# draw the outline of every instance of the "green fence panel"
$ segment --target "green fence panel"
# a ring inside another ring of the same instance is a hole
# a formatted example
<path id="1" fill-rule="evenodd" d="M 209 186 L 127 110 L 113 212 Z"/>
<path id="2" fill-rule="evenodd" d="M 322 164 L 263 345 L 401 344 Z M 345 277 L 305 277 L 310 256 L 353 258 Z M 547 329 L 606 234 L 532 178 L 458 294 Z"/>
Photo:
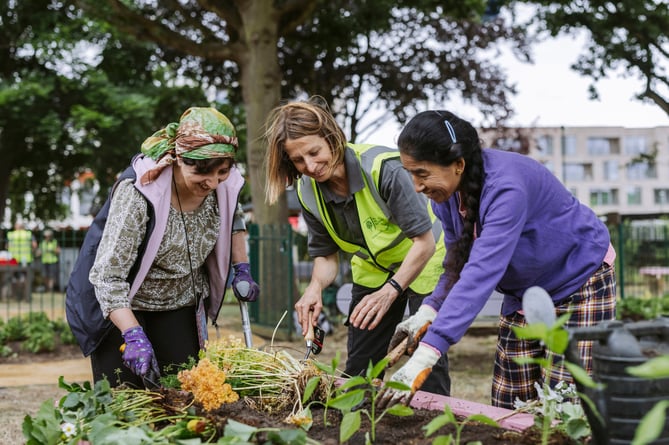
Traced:
<path id="1" fill-rule="evenodd" d="M 293 266 L 294 235 L 290 224 L 273 224 L 265 225 L 249 224 L 248 231 L 249 254 L 252 274 L 260 286 L 260 295 L 257 302 L 249 304 L 250 317 L 253 324 L 254 331 L 264 337 L 270 337 L 274 334 L 276 339 L 285 339 L 292 340 L 295 335 L 292 316 L 296 290 Z"/>

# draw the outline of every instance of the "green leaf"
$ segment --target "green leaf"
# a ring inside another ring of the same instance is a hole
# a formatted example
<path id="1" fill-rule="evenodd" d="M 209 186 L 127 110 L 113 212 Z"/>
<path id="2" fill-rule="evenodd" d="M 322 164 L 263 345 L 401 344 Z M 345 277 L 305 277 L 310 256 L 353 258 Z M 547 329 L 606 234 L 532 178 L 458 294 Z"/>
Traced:
<path id="1" fill-rule="evenodd" d="M 345 391 L 351 388 L 358 386 L 367 386 L 368 382 L 364 377 L 360 376 L 356 376 L 348 379 L 337 389 L 340 391 Z"/>
<path id="2" fill-rule="evenodd" d="M 546 337 L 544 341 L 548 349 L 555 353 L 560 354 L 564 353 L 568 345 L 569 340 L 569 336 L 568 332 L 562 329 L 551 329 L 546 333 Z"/>
<path id="3" fill-rule="evenodd" d="M 496 421 L 489 417 L 482 414 L 472 414 L 466 418 L 466 421 L 472 421 L 481 423 L 492 426 L 499 427 L 499 425 Z"/>
<path id="4" fill-rule="evenodd" d="M 547 331 L 548 333 L 548 327 L 543 323 L 537 323 L 533 324 L 520 327 L 516 326 L 512 326 L 513 331 L 519 339 L 538 339 L 543 340 L 546 336 Z"/>
<path id="5" fill-rule="evenodd" d="M 356 389 L 344 393 L 332 399 L 327 402 L 327 406 L 344 411 L 348 411 L 363 401 L 365 396 L 365 391 L 360 389 Z"/>
<path id="6" fill-rule="evenodd" d="M 414 414 L 414 413 L 413 409 L 409 407 L 402 404 L 396 404 L 392 406 L 385 410 L 386 413 L 400 417 L 410 416 Z"/>
<path id="7" fill-rule="evenodd" d="M 516 363 L 521 365 L 530 364 L 535 364 L 545 368 L 549 366 L 550 362 L 545 358 L 522 357 L 514 357 L 513 360 Z"/>
<path id="8" fill-rule="evenodd" d="M 376 364 L 370 371 L 368 367 L 367 377 L 370 381 L 378 377 L 386 368 L 389 362 L 389 358 L 383 358 L 383 359 L 376 363 Z"/>
<path id="9" fill-rule="evenodd" d="M 33 420 L 30 416 L 25 416 L 22 426 L 22 430 L 25 437 L 33 441 L 32 443 L 43 445 L 54 445 L 59 443 L 61 434 L 60 425 L 61 421 L 57 410 L 54 409 L 53 400 L 49 399 L 42 403 L 38 412 Z"/>
<path id="10" fill-rule="evenodd" d="M 638 377 L 652 379 L 665 378 L 669 377 L 669 355 L 663 355 L 651 359 L 639 365 L 631 367 L 627 367 L 626 371 L 630 374 Z"/>
<path id="11" fill-rule="evenodd" d="M 238 438 L 244 441 L 249 441 L 258 430 L 256 427 L 253 427 L 234 420 L 229 418 L 224 429 L 224 436 L 233 436 Z"/>
<path id="12" fill-rule="evenodd" d="M 302 403 L 305 404 L 310 398 L 317 387 L 321 379 L 320 376 L 314 376 L 310 378 L 305 386 L 304 393 L 302 397 Z"/>
<path id="13" fill-rule="evenodd" d="M 433 440 L 432 445 L 451 445 L 453 442 L 453 438 L 452 434 L 447 434 L 449 435 L 442 435 L 437 437 Z"/>
<path id="14" fill-rule="evenodd" d="M 389 388 L 404 391 L 410 391 L 411 387 L 403 383 L 390 380 L 391 381 L 385 382 L 385 386 Z"/>
<path id="15" fill-rule="evenodd" d="M 577 440 L 583 438 L 590 436 L 592 434 L 590 426 L 588 422 L 585 418 L 570 418 L 565 424 L 565 430 L 570 437 Z"/>
<path id="16" fill-rule="evenodd" d="M 552 328 L 555 329 L 561 328 L 571 317 L 572 313 L 571 312 L 567 312 L 559 317 L 556 321 Z"/>
<path id="17" fill-rule="evenodd" d="M 663 430 L 666 419 L 665 411 L 669 408 L 669 401 L 662 401 L 655 404 L 655 406 L 643 417 L 636 430 L 632 445 L 644 445 L 654 441 L 655 439 L 659 438 Z"/>
<path id="18" fill-rule="evenodd" d="M 89 441 L 97 445 L 115 445 L 119 444 L 130 445 L 142 445 L 155 442 L 148 431 L 140 427 L 135 426 L 131 426 L 123 429 L 118 427 L 117 423 L 99 421 L 99 419 L 95 419 L 91 424 L 91 431 L 88 436 Z"/>
<path id="19" fill-rule="evenodd" d="M 280 445 L 301 445 L 306 444 L 307 435 L 305 431 L 300 429 L 285 429 L 287 430 L 273 431 L 269 432 L 267 436 L 270 441 L 270 443 Z"/>
<path id="20" fill-rule="evenodd" d="M 354 412 L 349 412 L 344 415 L 341 422 L 340 429 L 340 442 L 344 442 L 348 440 L 354 433 L 360 429 L 361 421 L 361 414 L 359 410 Z"/>
<path id="21" fill-rule="evenodd" d="M 451 424 L 457 424 L 456 419 L 449 406 L 445 404 L 444 409 L 444 413 L 432 419 L 428 424 L 423 427 L 424 430 L 426 430 L 425 436 L 428 437 L 441 428 L 446 425 Z"/>
<path id="22" fill-rule="evenodd" d="M 564 364 L 567 369 L 571 374 L 574 379 L 585 386 L 589 388 L 603 388 L 604 385 L 593 380 L 589 374 L 581 366 L 568 362 L 564 362 Z"/>

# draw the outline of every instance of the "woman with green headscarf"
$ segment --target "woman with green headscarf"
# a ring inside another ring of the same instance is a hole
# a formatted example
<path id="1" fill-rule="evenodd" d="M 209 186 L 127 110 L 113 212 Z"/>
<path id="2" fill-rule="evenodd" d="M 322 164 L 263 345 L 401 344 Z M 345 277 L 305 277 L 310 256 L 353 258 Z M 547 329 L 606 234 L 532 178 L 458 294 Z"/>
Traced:
<path id="1" fill-rule="evenodd" d="M 206 317 L 215 322 L 223 300 L 231 263 L 234 270 L 232 286 L 237 298 L 254 302 L 260 290 L 250 275 L 245 238 L 245 226 L 238 211 L 238 197 L 244 181 L 233 160 L 238 145 L 235 130 L 229 119 L 213 108 L 189 108 L 176 123 L 171 123 L 145 140 L 141 148 L 142 153 L 133 159 L 134 178 L 120 181 L 114 189 L 107 220 L 89 277 L 102 313 L 114 326 L 91 353 L 94 381 L 107 377 L 112 385 L 125 383 L 141 387 L 153 384 L 165 366 L 184 364 L 190 356 L 196 358 L 206 339 Z M 245 292 L 236 291 L 240 282 Z"/>

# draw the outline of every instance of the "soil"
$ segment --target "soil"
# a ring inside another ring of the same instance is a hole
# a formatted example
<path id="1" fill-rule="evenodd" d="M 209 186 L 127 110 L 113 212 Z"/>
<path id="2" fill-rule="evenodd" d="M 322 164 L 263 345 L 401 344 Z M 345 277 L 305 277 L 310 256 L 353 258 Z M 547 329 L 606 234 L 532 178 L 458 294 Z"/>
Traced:
<path id="1" fill-rule="evenodd" d="M 37 353 L 32 353 L 21 348 L 22 342 L 17 341 L 7 342 L 7 345 L 13 352 L 4 357 L 0 356 L 0 365 L 11 364 L 41 363 L 68 360 L 81 359 L 82 355 L 81 348 L 77 345 L 57 343 L 52 351 L 45 351 Z"/>
<path id="2" fill-rule="evenodd" d="M 446 425 L 429 437 L 425 437 L 424 427 L 440 413 L 431 410 L 414 409 L 414 415 L 406 417 L 385 416 L 376 424 L 374 445 L 425 445 L 432 444 L 435 438 L 441 435 L 456 435 L 455 425 Z M 197 401 L 193 404 L 200 415 L 207 418 L 216 428 L 220 436 L 229 418 L 257 428 L 277 428 L 286 429 L 295 427 L 282 421 L 290 414 L 289 409 L 275 411 L 271 414 L 258 411 L 243 400 L 232 403 L 224 404 L 218 409 L 206 412 L 201 410 Z M 541 442 L 541 432 L 532 427 L 522 432 L 508 430 L 476 422 L 465 424 L 462 429 L 459 443 L 468 443 L 478 441 L 484 445 L 533 445 Z M 312 409 L 313 424 L 307 433 L 309 438 L 326 445 L 339 444 L 339 427 L 341 416 L 338 411 L 331 409 L 327 410 L 327 422 L 324 421 L 324 409 Z M 163 390 L 165 408 L 185 406 L 193 402 L 189 393 L 171 390 Z M 368 418 L 363 414 L 361 427 L 345 444 L 350 445 L 364 445 L 366 441 L 366 434 L 371 431 L 371 425 Z M 553 445 L 572 445 L 577 444 L 570 437 L 556 431 L 547 443 Z M 270 443 L 266 434 L 257 434 L 256 443 Z M 369 411 L 370 405 L 360 407 Z"/>

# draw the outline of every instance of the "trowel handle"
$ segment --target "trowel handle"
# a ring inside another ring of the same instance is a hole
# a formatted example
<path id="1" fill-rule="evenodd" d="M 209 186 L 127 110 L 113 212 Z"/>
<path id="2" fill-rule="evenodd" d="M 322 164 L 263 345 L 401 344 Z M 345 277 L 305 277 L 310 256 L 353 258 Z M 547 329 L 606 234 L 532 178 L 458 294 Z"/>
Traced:
<path id="1" fill-rule="evenodd" d="M 400 360 L 400 359 L 405 353 L 407 349 L 409 337 L 407 336 L 397 345 L 389 352 L 387 353 L 386 357 L 389 361 L 387 367 L 391 367 Z"/>
<path id="2" fill-rule="evenodd" d="M 313 310 L 310 310 L 308 316 L 308 322 L 309 320 L 307 331 L 305 335 L 305 342 L 306 340 L 308 346 L 310 347 L 315 337 L 313 323 L 312 325 Z"/>

